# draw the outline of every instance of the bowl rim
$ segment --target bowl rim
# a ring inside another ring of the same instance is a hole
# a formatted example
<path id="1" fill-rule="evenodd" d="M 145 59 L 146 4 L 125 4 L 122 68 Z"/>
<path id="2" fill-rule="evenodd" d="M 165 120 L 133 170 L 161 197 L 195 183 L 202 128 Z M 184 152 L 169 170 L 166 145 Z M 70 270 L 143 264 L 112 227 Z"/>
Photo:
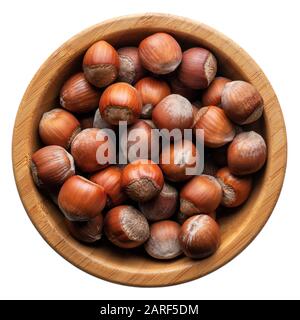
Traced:
<path id="1" fill-rule="evenodd" d="M 21 201 L 30 219 L 40 234 L 54 250 L 72 264 L 84 271 L 99 278 L 120 284 L 148 287 L 173 285 L 197 279 L 221 267 L 235 257 L 249 245 L 261 230 L 269 218 L 277 202 L 283 184 L 287 162 L 287 140 L 284 120 L 278 100 L 268 80 L 261 69 L 251 57 L 238 45 L 222 33 L 200 22 L 187 18 L 169 14 L 155 13 L 128 15 L 110 19 L 85 29 L 71 38 L 58 48 L 41 66 L 31 81 L 23 97 L 16 116 L 12 142 L 12 157 L 14 176 Z M 200 34 L 206 34 L 206 39 L 215 46 L 218 40 L 224 44 L 222 50 L 227 56 L 238 54 L 239 58 L 238 64 L 242 68 L 252 70 L 248 80 L 257 87 L 268 91 L 269 106 L 265 110 L 265 115 L 268 119 L 268 130 L 272 139 L 277 139 L 268 150 L 268 156 L 269 160 L 266 167 L 264 194 L 260 195 L 255 207 L 256 210 L 263 209 L 259 219 L 256 223 L 255 232 L 251 234 L 245 234 L 241 243 L 235 243 L 235 247 L 231 251 L 224 252 L 220 257 L 216 254 L 210 258 L 210 263 L 204 264 L 204 268 L 199 268 L 198 263 L 193 263 L 183 270 L 172 269 L 156 274 L 145 270 L 140 274 L 134 274 L 126 268 L 116 275 L 109 264 L 100 263 L 91 257 L 93 249 L 90 250 L 90 254 L 85 256 L 78 252 L 75 246 L 61 235 L 55 226 L 48 221 L 45 212 L 45 208 L 41 202 L 37 201 L 37 191 L 33 188 L 29 167 L 31 152 L 25 145 L 30 136 L 22 134 L 29 119 L 25 115 L 30 105 L 37 102 L 36 97 L 32 97 L 32 91 L 41 86 L 41 81 L 50 81 L 51 73 L 47 75 L 46 69 L 55 62 L 69 50 L 76 50 L 72 47 L 73 42 L 83 38 L 92 32 L 95 32 L 95 37 L 99 38 L 99 32 L 103 37 L 110 34 L 112 29 L 121 31 L 125 28 L 144 28 L 154 23 L 156 29 L 169 27 L 171 22 L 176 22 L 177 29 L 174 33 L 183 29 L 187 32 L 192 33 L 195 38 Z M 276 157 L 276 161 L 270 161 L 272 157 Z M 272 191 L 267 190 L 265 186 L 269 186 Z"/>

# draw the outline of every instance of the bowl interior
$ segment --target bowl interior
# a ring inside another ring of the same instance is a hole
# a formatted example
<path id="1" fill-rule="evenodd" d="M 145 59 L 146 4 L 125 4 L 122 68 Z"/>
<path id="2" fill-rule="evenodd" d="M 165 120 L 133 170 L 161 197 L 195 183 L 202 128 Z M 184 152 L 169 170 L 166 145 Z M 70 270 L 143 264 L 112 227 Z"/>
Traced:
<path id="1" fill-rule="evenodd" d="M 118 28 L 111 27 L 111 31 L 103 32 L 105 24 L 98 25 L 71 39 L 61 48 L 56 51 L 48 60 L 39 72 L 24 97 L 20 111 L 28 115 L 22 121 L 28 123 L 25 141 L 27 148 L 20 156 L 26 157 L 22 175 L 26 177 L 26 188 L 32 189 L 31 194 L 32 200 L 38 208 L 28 209 L 25 188 L 19 184 L 19 177 L 15 166 L 15 172 L 17 183 L 22 200 L 34 224 L 51 246 L 68 260 L 77 266 L 99 277 L 120 283 L 140 285 L 157 285 L 174 284 L 201 276 L 217 268 L 231 259 L 247 245 L 259 231 L 272 211 L 266 208 L 265 218 L 255 225 L 255 220 L 260 213 L 261 198 L 265 188 L 269 183 L 268 179 L 271 168 L 268 163 L 265 169 L 256 176 L 255 187 L 247 203 L 233 213 L 225 214 L 219 217 L 222 234 L 222 244 L 216 254 L 206 260 L 196 261 L 183 257 L 170 261 L 161 261 L 155 260 L 143 253 L 143 249 L 127 250 L 121 250 L 104 240 L 95 245 L 84 245 L 70 237 L 64 225 L 62 215 L 56 206 L 39 192 L 32 181 L 28 164 L 31 154 L 41 146 L 37 132 L 39 121 L 43 113 L 59 105 L 58 97 L 61 86 L 69 76 L 80 69 L 83 55 L 86 49 L 94 42 L 101 39 L 106 40 L 116 47 L 132 45 L 137 46 L 141 40 L 148 35 L 158 31 L 163 31 L 172 34 L 181 44 L 183 49 L 195 46 L 204 46 L 213 52 L 217 58 L 219 67 L 218 73 L 233 79 L 242 79 L 257 84 L 255 78 L 255 72 L 262 72 L 251 59 L 252 72 L 242 64 L 250 58 L 239 47 L 222 35 L 205 26 L 192 22 L 187 22 L 181 18 L 172 18 L 169 23 L 164 22 L 156 16 L 161 23 L 134 23 L 134 18 L 127 18 L 127 24 L 121 21 Z M 264 117 L 252 127 L 263 135 L 267 141 L 269 156 L 272 149 L 272 128 L 265 113 Z M 51 76 L 39 89 L 38 93 L 33 91 L 34 82 L 40 79 L 42 74 L 46 74 L 52 67 Z M 261 93 L 267 105 L 272 103 L 270 92 L 271 88 L 264 88 L 263 84 L 258 89 Z M 240 50 L 244 60 L 240 61 L 235 53 Z M 35 100 L 30 110 L 26 109 L 26 105 L 31 103 L 31 99 Z M 21 152 L 21 145 L 16 145 L 15 152 Z M 182 21 L 191 28 L 179 27 Z M 215 39 L 222 39 L 222 44 Z M 36 96 L 29 98 L 29 93 Z M 230 49 L 226 50 L 225 43 Z"/>

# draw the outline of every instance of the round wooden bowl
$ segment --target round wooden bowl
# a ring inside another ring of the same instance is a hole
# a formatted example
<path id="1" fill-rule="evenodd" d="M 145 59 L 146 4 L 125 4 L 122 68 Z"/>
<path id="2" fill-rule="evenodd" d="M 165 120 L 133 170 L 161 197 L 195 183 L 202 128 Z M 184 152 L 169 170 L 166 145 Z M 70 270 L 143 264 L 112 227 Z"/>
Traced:
<path id="1" fill-rule="evenodd" d="M 244 249 L 260 231 L 271 214 L 279 195 L 285 174 L 287 145 L 284 119 L 276 96 L 268 80 L 260 68 L 246 52 L 224 35 L 201 23 L 177 16 L 161 14 L 143 14 L 117 18 L 96 25 L 76 35 L 55 51 L 41 67 L 31 82 L 22 100 L 16 119 L 13 140 L 13 162 L 15 179 L 22 202 L 32 222 L 49 245 L 67 260 L 79 268 L 97 277 L 121 284 L 140 286 L 159 286 L 172 285 L 195 279 L 205 275 L 224 265 Z M 254 190 L 246 204 L 234 213 L 220 217 L 222 236 L 222 243 L 218 251 L 212 256 L 203 260 L 192 260 L 184 256 L 171 261 L 157 261 L 143 254 L 143 250 L 120 250 L 103 240 L 99 245 L 89 246 L 78 242 L 69 235 L 63 223 L 63 217 L 56 206 L 37 189 L 32 179 L 29 166 L 32 153 L 41 146 L 38 136 L 38 124 L 42 114 L 57 105 L 60 88 L 66 79 L 80 67 L 83 55 L 87 48 L 97 40 L 104 39 L 117 47 L 125 45 L 136 45 L 148 35 L 160 30 L 171 34 L 183 44 L 183 48 L 198 45 L 210 49 L 216 56 L 222 73 L 229 78 L 249 81 L 259 90 L 265 102 L 264 117 L 255 129 L 263 133 L 268 145 L 268 161 L 263 171 L 257 176 Z"/>

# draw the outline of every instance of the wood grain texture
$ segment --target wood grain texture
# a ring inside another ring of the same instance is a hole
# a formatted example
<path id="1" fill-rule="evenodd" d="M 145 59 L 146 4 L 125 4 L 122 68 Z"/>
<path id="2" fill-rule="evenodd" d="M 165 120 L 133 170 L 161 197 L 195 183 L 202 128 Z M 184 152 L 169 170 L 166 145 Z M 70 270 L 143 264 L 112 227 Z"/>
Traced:
<path id="1" fill-rule="evenodd" d="M 16 119 L 13 140 L 13 165 L 16 182 L 22 202 L 31 220 L 37 229 L 50 246 L 71 263 L 85 271 L 100 278 L 123 284 L 141 286 L 160 286 L 177 284 L 201 277 L 217 269 L 232 259 L 246 247 L 260 231 L 271 214 L 276 203 L 282 186 L 285 172 L 287 147 L 285 127 L 281 110 L 275 94 L 270 84 L 260 68 L 245 51 L 232 41 L 222 34 L 203 24 L 185 18 L 168 15 L 151 13 L 118 18 L 95 25 L 72 38 L 55 51 L 41 67 L 32 80 L 22 100 Z M 143 37 L 158 31 L 165 31 L 175 36 L 187 48 L 193 45 L 203 46 L 213 51 L 217 58 L 223 74 L 234 79 L 243 79 L 250 82 L 259 90 L 265 101 L 264 119 L 262 121 L 262 127 L 268 147 L 268 161 L 262 173 L 258 176 L 256 185 L 247 203 L 234 214 L 221 217 L 222 243 L 216 254 L 204 260 L 196 261 L 183 257 L 168 262 L 162 261 L 155 261 L 138 250 L 128 251 L 118 249 L 104 241 L 97 246 L 86 246 L 70 237 L 64 226 L 62 216 L 56 206 L 43 196 L 35 186 L 30 174 L 29 163 L 31 155 L 40 145 L 37 130 L 38 123 L 42 113 L 58 105 L 57 99 L 61 85 L 72 73 L 79 69 L 82 57 L 86 49 L 97 40 L 104 39 L 117 46 L 138 44 Z"/>

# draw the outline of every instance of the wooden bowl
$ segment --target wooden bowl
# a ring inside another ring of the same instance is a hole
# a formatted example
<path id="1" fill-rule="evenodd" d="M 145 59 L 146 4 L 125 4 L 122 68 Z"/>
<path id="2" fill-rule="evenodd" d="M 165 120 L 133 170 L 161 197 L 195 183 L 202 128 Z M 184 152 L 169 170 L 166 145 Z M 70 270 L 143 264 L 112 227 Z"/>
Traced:
<path id="1" fill-rule="evenodd" d="M 284 119 L 276 96 L 268 80 L 260 68 L 247 53 L 232 41 L 222 34 L 203 24 L 182 17 L 160 14 L 145 14 L 118 18 L 98 24 L 76 35 L 55 51 L 41 67 L 31 82 L 23 98 L 16 119 L 13 140 L 13 163 L 16 182 L 22 202 L 31 220 L 37 229 L 50 246 L 71 263 L 83 270 L 100 278 L 123 284 L 139 286 L 160 286 L 177 284 L 201 277 L 224 265 L 244 249 L 260 231 L 271 214 L 279 195 L 283 182 L 286 164 L 286 152 L 287 146 Z M 247 203 L 233 214 L 223 215 L 220 219 L 222 235 L 222 243 L 217 253 L 206 259 L 198 261 L 183 257 L 170 261 L 157 261 L 145 255 L 142 250 L 120 250 L 104 241 L 96 246 L 88 246 L 80 243 L 69 236 L 64 225 L 62 215 L 54 204 L 44 196 L 36 187 L 31 176 L 29 164 L 32 153 L 40 147 L 38 135 L 38 124 L 42 114 L 58 104 L 59 90 L 66 79 L 80 67 L 83 55 L 87 48 L 97 40 L 104 39 L 117 46 L 128 45 L 137 45 L 139 41 L 148 35 L 160 31 L 172 34 L 182 43 L 184 48 L 196 45 L 207 47 L 216 55 L 223 74 L 233 79 L 242 79 L 250 82 L 259 90 L 265 102 L 264 117 L 257 129 L 262 130 L 268 146 L 268 161 L 263 171 L 258 175 L 255 187 Z"/>

